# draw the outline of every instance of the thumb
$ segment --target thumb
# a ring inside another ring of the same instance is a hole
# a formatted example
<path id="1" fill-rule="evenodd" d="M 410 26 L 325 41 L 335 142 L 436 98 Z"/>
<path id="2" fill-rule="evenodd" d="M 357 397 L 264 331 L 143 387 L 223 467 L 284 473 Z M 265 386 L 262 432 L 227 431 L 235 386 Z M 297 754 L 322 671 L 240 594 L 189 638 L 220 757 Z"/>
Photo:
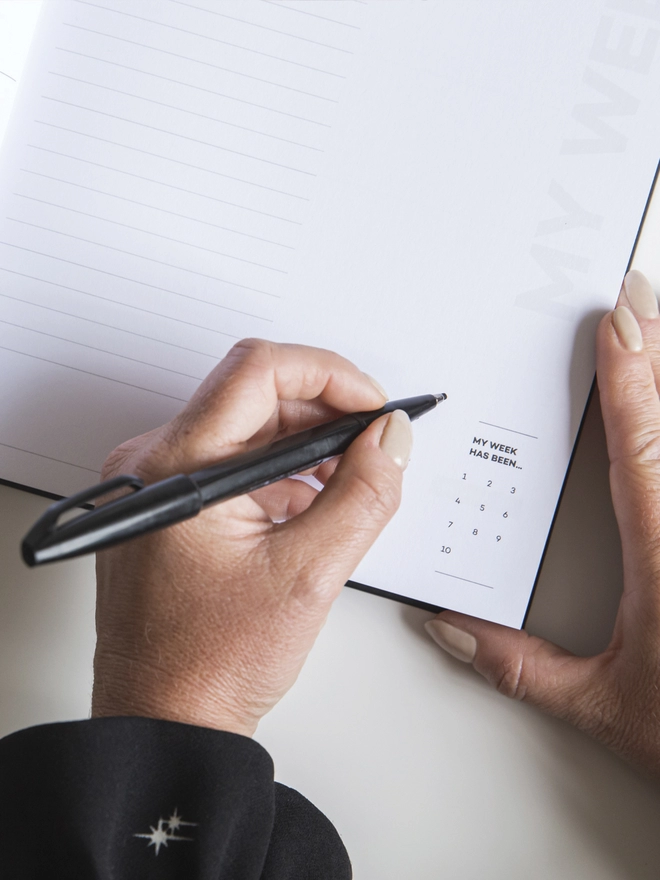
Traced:
<path id="1" fill-rule="evenodd" d="M 318 494 L 307 510 L 280 526 L 278 538 L 285 541 L 290 549 L 290 554 L 284 553 L 284 558 L 297 559 L 296 548 L 314 548 L 311 554 L 307 549 L 301 572 L 302 585 L 315 593 L 330 591 L 329 599 L 333 599 L 396 511 L 400 503 L 403 471 L 407 465 L 412 445 L 412 431 L 409 418 L 404 411 L 395 411 L 373 422 L 350 446 L 323 490 Z"/>
<path id="2" fill-rule="evenodd" d="M 469 663 L 500 692 L 509 697 L 532 704 L 551 714 L 575 724 L 583 729 L 589 729 L 598 712 L 597 707 L 602 698 L 600 694 L 601 669 L 607 655 L 589 658 L 578 657 L 546 640 L 520 631 L 448 610 L 424 625 L 437 644 L 457 659 Z"/>

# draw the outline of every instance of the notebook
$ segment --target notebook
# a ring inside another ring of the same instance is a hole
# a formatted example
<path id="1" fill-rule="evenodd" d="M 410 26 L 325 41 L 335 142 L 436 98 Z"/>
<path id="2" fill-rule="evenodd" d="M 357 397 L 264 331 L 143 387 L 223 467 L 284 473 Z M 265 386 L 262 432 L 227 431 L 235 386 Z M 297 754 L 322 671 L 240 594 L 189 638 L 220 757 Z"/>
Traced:
<path id="1" fill-rule="evenodd" d="M 353 576 L 355 584 L 429 608 L 451 608 L 519 628 L 524 620 L 594 375 L 594 329 L 616 298 L 648 200 L 660 155 L 660 4 L 654 0 L 555 0 L 533 5 L 512 0 L 415 0 L 396 2 L 261 0 L 141 0 L 50 0 L 41 13 L 0 156 L 0 478 L 59 497 L 97 482 L 102 462 L 112 447 L 171 418 L 238 338 L 257 336 L 336 349 L 379 380 L 393 398 L 446 391 L 447 402 L 415 424 L 415 445 L 400 511 Z"/>

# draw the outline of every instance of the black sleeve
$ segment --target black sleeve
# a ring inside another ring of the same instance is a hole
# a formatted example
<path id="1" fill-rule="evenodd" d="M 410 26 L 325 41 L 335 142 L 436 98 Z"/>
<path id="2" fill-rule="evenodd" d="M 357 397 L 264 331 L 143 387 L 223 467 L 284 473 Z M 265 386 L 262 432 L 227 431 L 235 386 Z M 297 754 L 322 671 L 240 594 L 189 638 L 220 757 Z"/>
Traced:
<path id="1" fill-rule="evenodd" d="M 0 740 L 0 877 L 28 880 L 133 880 L 184 878 L 190 880 L 348 880 L 352 875 L 348 857 L 339 836 L 327 818 L 297 792 L 273 782 L 273 764 L 267 752 L 253 740 L 235 734 L 154 719 L 118 717 L 45 725 L 20 731 Z"/>

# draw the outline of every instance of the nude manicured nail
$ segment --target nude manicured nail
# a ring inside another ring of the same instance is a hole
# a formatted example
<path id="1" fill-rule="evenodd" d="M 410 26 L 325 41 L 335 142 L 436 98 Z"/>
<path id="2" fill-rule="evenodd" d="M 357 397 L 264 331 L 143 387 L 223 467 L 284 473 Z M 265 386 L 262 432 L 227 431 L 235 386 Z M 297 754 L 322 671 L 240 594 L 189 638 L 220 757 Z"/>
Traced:
<path id="1" fill-rule="evenodd" d="M 632 270 L 625 276 L 623 287 L 628 300 L 632 308 L 640 317 L 648 319 L 656 318 L 660 313 L 657 298 L 649 281 L 642 273 L 636 270 Z"/>
<path id="2" fill-rule="evenodd" d="M 636 319 L 631 310 L 623 306 L 619 306 L 614 311 L 612 315 L 612 321 L 618 337 L 623 347 L 629 351 L 634 352 L 640 352 L 643 348 L 643 339 L 641 331 Z"/>
<path id="3" fill-rule="evenodd" d="M 380 448 L 393 459 L 396 464 L 403 470 L 408 466 L 413 440 L 411 423 L 407 414 L 401 410 L 394 410 L 389 417 L 380 439 Z"/>
<path id="4" fill-rule="evenodd" d="M 380 383 L 370 375 L 365 372 L 364 374 L 374 386 L 388 401 L 389 397 L 387 393 Z"/>
<path id="5" fill-rule="evenodd" d="M 457 659 L 467 663 L 472 663 L 476 654 L 477 644 L 475 637 L 443 620 L 434 619 L 425 623 L 425 628 L 433 640 L 442 648 Z"/>

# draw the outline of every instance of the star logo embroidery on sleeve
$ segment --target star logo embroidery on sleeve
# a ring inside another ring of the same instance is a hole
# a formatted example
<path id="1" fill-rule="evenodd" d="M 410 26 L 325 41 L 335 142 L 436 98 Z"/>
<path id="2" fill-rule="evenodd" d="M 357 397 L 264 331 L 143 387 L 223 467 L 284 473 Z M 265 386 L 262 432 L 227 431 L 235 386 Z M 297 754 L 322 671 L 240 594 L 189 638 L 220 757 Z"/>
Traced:
<path id="1" fill-rule="evenodd" d="M 183 826 L 195 827 L 197 823 L 184 821 L 178 813 L 178 809 L 176 807 L 168 820 L 160 818 L 159 819 L 156 827 L 150 825 L 150 833 L 137 833 L 132 836 L 142 838 L 150 840 L 148 846 L 154 846 L 156 857 L 158 854 L 161 846 L 166 847 L 170 841 L 192 841 L 194 838 L 179 835 L 175 833 Z"/>

